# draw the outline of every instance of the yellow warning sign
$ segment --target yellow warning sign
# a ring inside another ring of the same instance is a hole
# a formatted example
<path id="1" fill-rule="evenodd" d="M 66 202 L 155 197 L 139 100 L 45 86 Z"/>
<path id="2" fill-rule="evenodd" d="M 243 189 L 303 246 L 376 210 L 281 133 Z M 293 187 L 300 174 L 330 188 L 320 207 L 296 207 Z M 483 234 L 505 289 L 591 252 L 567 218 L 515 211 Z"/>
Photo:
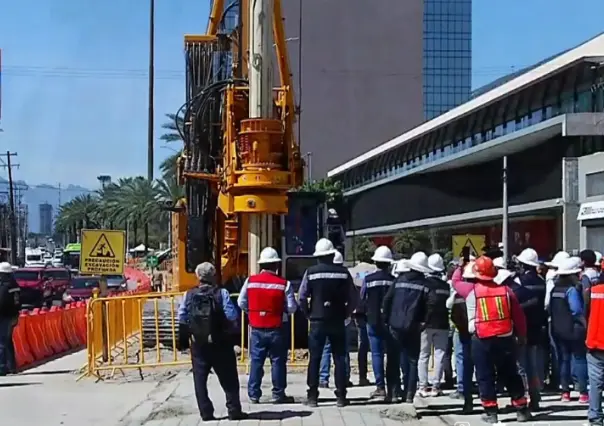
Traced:
<path id="1" fill-rule="evenodd" d="M 463 247 L 469 247 L 470 255 L 476 257 L 480 256 L 483 252 L 483 247 L 485 247 L 485 235 L 453 235 L 452 238 L 452 251 L 455 258 L 461 257 L 463 254 Z"/>
<path id="2" fill-rule="evenodd" d="M 111 275 L 116 274 L 123 274 L 125 259 L 125 232 L 114 230 L 94 230 L 86 229 L 81 232 L 80 272 L 86 274 Z"/>

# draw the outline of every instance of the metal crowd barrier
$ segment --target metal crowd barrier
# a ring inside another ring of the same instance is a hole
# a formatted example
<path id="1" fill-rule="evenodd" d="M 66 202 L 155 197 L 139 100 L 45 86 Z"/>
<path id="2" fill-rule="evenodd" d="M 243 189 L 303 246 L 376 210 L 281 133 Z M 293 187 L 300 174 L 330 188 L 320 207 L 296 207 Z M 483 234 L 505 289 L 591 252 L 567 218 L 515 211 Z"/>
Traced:
<path id="1" fill-rule="evenodd" d="M 170 293 L 148 293 L 128 296 L 97 298 L 91 299 L 87 306 L 87 364 L 81 377 L 92 376 L 102 379 L 104 374 L 108 373 L 112 376 L 118 371 L 130 369 L 143 369 L 159 367 L 170 367 L 190 364 L 190 353 L 178 351 L 176 345 L 178 338 L 178 319 L 177 312 L 180 301 L 184 298 L 184 291 Z M 303 330 L 296 330 L 296 324 L 303 320 L 306 324 L 306 335 L 308 335 L 308 321 L 302 318 L 301 313 L 289 315 L 289 342 L 288 367 L 307 367 L 307 356 L 296 360 L 296 350 L 306 350 L 307 344 L 297 348 L 296 334 L 304 334 Z M 240 337 L 233 340 L 233 346 L 238 345 L 241 349 L 238 359 L 238 367 L 244 367 L 249 372 L 250 333 L 246 314 L 241 312 Z M 351 355 L 351 366 L 358 367 L 357 358 Z M 239 294 L 231 294 L 234 303 Z"/>

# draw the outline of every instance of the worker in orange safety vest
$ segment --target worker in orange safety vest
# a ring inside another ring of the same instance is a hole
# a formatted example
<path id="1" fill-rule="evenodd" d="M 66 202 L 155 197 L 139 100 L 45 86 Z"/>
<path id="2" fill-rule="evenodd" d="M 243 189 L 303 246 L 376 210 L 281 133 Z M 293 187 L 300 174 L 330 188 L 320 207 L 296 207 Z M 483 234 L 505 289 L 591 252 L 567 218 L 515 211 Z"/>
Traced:
<path id="1" fill-rule="evenodd" d="M 294 292 L 290 282 L 279 276 L 278 271 L 281 264 L 281 260 L 276 250 L 270 247 L 262 249 L 258 263 L 262 269 L 260 273 L 249 277 L 242 288 L 238 300 L 238 305 L 247 312 L 250 328 L 250 373 L 248 383 L 248 396 L 251 403 L 259 403 L 261 395 L 261 383 L 264 371 L 264 365 L 267 355 L 271 361 L 271 372 L 273 387 L 272 391 L 273 403 L 290 403 L 294 401 L 285 395 L 285 391 L 287 383 L 286 372 L 287 350 L 283 324 L 288 314 L 294 313 L 297 307 Z"/>
<path id="2" fill-rule="evenodd" d="M 587 336 L 586 340 L 587 352 L 587 359 L 589 386 L 589 401 L 588 420 L 590 425 L 600 425 L 604 424 L 604 415 L 602 411 L 602 393 L 604 390 L 604 327 L 601 325 L 604 324 L 604 272 L 599 277 L 598 282 L 590 287 L 585 294 L 585 301 L 587 320 Z"/>
<path id="3" fill-rule="evenodd" d="M 494 424 L 498 422 L 498 412 L 496 376 L 503 381 L 512 401 L 512 405 L 517 409 L 517 421 L 522 422 L 530 421 L 531 417 L 527 404 L 523 382 L 518 372 L 516 364 L 516 344 L 515 335 L 519 344 L 526 344 L 526 320 L 522 309 L 514 293 L 507 286 L 496 284 L 493 280 L 498 274 L 492 259 L 482 256 L 475 260 L 473 268 L 476 284 L 466 299 L 469 332 L 473 334 L 471 346 L 481 401 L 485 412 L 481 418 L 487 423 Z"/>

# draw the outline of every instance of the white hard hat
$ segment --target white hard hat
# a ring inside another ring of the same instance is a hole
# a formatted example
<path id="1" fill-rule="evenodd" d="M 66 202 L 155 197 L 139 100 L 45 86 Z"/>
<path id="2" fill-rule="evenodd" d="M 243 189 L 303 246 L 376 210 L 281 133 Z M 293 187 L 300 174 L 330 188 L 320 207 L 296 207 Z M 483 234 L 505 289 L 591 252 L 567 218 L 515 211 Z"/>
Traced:
<path id="1" fill-rule="evenodd" d="M 331 255 L 335 253 L 335 249 L 332 242 L 326 238 L 322 238 L 317 241 L 315 246 L 315 250 L 313 254 L 314 257 L 319 257 Z"/>
<path id="2" fill-rule="evenodd" d="M 385 246 L 380 246 L 376 248 L 376 249 L 373 256 L 372 256 L 371 260 L 377 263 L 392 263 L 393 261 L 393 256 L 391 251 L 389 247 Z"/>
<path id="3" fill-rule="evenodd" d="M 531 248 L 526 248 L 516 257 L 517 261 L 521 263 L 529 266 L 538 267 L 539 265 L 539 261 L 537 252 Z"/>
<path id="4" fill-rule="evenodd" d="M 434 271 L 429 267 L 428 262 L 428 257 L 424 252 L 420 251 L 415 253 L 414 253 L 408 261 L 408 267 L 412 270 L 423 273 L 429 273 Z"/>
<path id="5" fill-rule="evenodd" d="M 409 272 L 410 270 L 409 266 L 408 265 L 408 259 L 402 259 L 396 262 L 395 261 L 394 267 L 392 272 L 395 274 L 399 274 L 405 272 Z"/>
<path id="6" fill-rule="evenodd" d="M 435 272 L 441 272 L 445 270 L 443 258 L 438 253 L 434 253 L 428 257 L 428 265 L 431 270 Z"/>
<path id="7" fill-rule="evenodd" d="M 14 272 L 13 268 L 10 263 L 6 262 L 1 262 L 0 265 L 0 273 L 12 273 Z"/>
<path id="8" fill-rule="evenodd" d="M 501 269 L 505 269 L 506 267 L 503 257 L 498 257 L 494 259 L 493 260 L 493 264 L 496 268 Z"/>
<path id="9" fill-rule="evenodd" d="M 580 257 L 574 256 L 563 260 L 558 264 L 558 268 L 555 275 L 572 275 L 579 274 L 582 270 L 582 263 Z"/>
<path id="10" fill-rule="evenodd" d="M 343 256 L 340 252 L 336 250 L 335 253 L 333 260 L 333 263 L 336 264 L 343 264 L 344 262 Z"/>
<path id="11" fill-rule="evenodd" d="M 598 251 L 594 251 L 596 258 L 596 266 L 597 266 L 601 263 L 602 259 L 602 253 Z"/>
<path id="12" fill-rule="evenodd" d="M 553 259 L 549 262 L 545 262 L 545 265 L 551 268 L 558 268 L 559 264 L 563 261 L 570 258 L 570 254 L 565 251 L 559 251 L 554 255 Z"/>
<path id="13" fill-rule="evenodd" d="M 261 251 L 258 263 L 259 264 L 279 263 L 282 261 L 281 260 L 277 252 L 274 248 L 270 247 L 266 247 Z"/>
<path id="14" fill-rule="evenodd" d="M 463 279 L 472 279 L 476 278 L 474 273 L 473 268 L 475 262 L 473 261 L 469 261 L 464 268 L 462 275 Z"/>
<path id="15" fill-rule="evenodd" d="M 499 269 L 496 276 L 493 280 L 495 283 L 500 285 L 512 275 L 512 274 L 513 273 L 506 269 Z"/>

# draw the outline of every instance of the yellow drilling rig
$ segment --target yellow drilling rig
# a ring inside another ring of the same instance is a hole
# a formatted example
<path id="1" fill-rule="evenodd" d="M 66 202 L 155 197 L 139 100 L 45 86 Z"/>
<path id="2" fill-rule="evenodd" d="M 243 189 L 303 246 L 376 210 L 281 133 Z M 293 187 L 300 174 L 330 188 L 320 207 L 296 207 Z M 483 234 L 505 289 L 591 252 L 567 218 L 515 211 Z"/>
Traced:
<path id="1" fill-rule="evenodd" d="M 298 143 L 294 136 L 296 113 L 280 0 L 236 0 L 228 4 L 221 0 L 213 0 L 206 35 L 185 35 L 186 73 L 186 102 L 175 116 L 184 118 L 179 130 L 184 143 L 183 153 L 178 162 L 178 176 L 187 196 L 174 207 L 172 215 L 173 289 L 183 291 L 198 284 L 194 274 L 195 266 L 204 261 L 214 262 L 223 285 L 237 291 L 246 276 L 257 272 L 257 258 L 262 247 L 271 245 L 280 251 L 283 258 L 300 256 L 307 265 L 315 242 L 322 233 L 321 198 L 290 192 L 303 183 L 303 164 Z M 290 268 L 296 276 L 303 272 L 304 266 L 299 262 Z M 232 11 L 235 18 L 235 22 L 227 22 Z"/>

